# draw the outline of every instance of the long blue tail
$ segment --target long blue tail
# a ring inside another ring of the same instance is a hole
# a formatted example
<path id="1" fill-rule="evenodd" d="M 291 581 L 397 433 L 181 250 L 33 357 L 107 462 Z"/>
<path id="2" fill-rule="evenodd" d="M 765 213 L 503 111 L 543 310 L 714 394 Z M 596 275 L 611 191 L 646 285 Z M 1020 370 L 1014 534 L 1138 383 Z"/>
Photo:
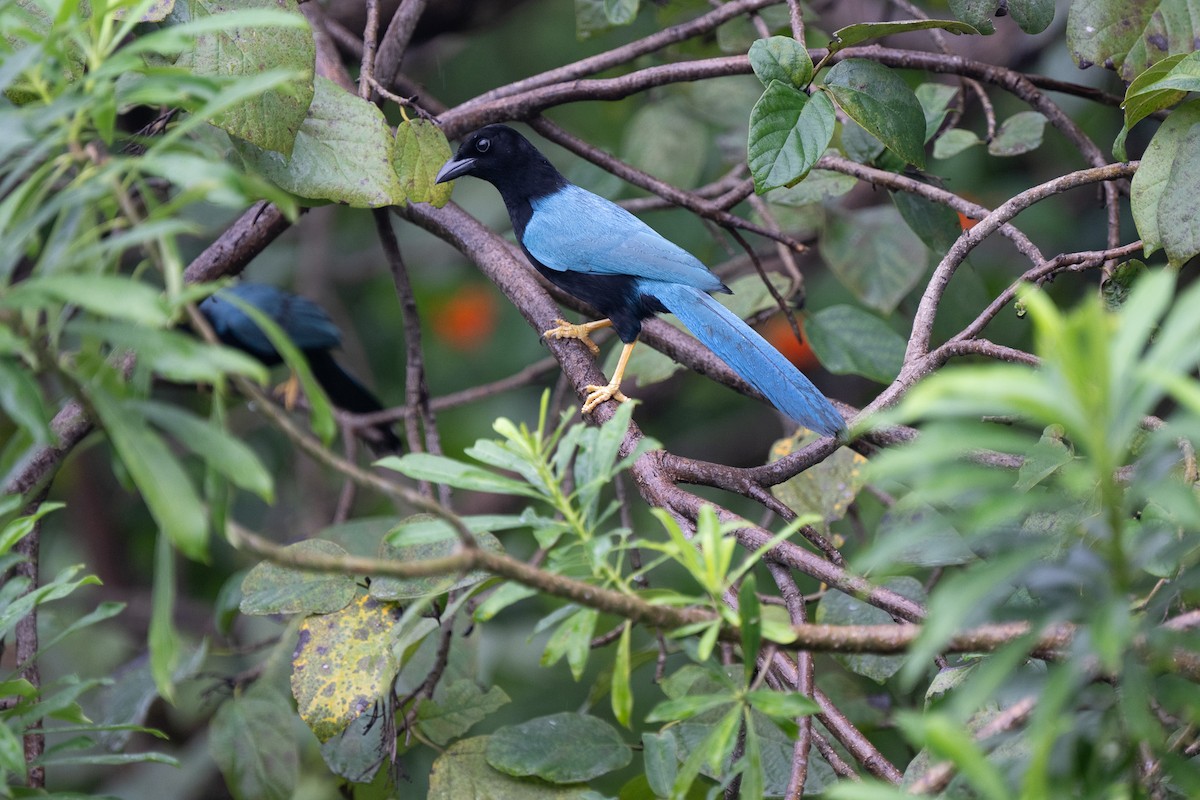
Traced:
<path id="1" fill-rule="evenodd" d="M 778 409 L 802 425 L 824 435 L 833 436 L 845 429 L 845 423 L 828 399 L 792 364 L 764 339 L 739 318 L 706 293 L 690 286 L 654 281 L 640 281 L 641 290 L 657 299 L 671 312 L 675 314 L 692 333 Z"/>

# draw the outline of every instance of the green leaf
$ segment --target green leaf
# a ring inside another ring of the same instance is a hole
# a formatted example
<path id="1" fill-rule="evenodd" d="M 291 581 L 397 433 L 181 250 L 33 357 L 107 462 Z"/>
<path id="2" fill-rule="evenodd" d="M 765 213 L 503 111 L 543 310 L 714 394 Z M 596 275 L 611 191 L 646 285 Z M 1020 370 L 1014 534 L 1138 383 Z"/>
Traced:
<path id="1" fill-rule="evenodd" d="M 827 525 L 842 518 L 865 483 L 863 471 L 866 461 L 864 457 L 846 448 L 841 448 L 822 462 L 772 487 L 772 493 L 801 516 L 815 513 Z M 817 434 L 805 433 L 776 441 L 771 448 L 771 459 L 776 460 L 800 449 L 818 438 Z"/>
<path id="2" fill-rule="evenodd" d="M 769 38 L 756 40 L 751 46 L 748 55 L 754 73 L 765 87 L 769 87 L 772 81 L 777 81 L 802 91 L 809 83 L 813 76 L 813 63 L 806 48 L 794 38 L 786 36 L 774 36 Z"/>
<path id="3" fill-rule="evenodd" d="M 7 723 L 0 722 L 0 770 L 17 775 L 25 774 L 26 766 L 24 758 L 24 748 L 21 738 L 17 736 Z"/>
<path id="4" fill-rule="evenodd" d="M 805 317 L 805 331 L 810 345 L 824 367 L 835 374 L 858 374 L 883 384 L 889 384 L 901 370 L 905 348 L 905 340 L 881 319 L 854 306 L 840 305 L 825 308 Z"/>
<path id="5" fill-rule="evenodd" d="M 580 608 L 560 624 L 548 641 L 541 659 L 541 666 L 548 667 L 556 663 L 565 655 L 575 680 L 580 681 L 590 652 L 590 644 L 598 617 L 598 611 L 590 608 Z"/>
<path id="6" fill-rule="evenodd" d="M 123 320 L 151 327 L 165 327 L 170 321 L 167 304 L 160 291 L 146 283 L 119 276 L 82 274 L 36 275 L 7 290 L 0 302 L 0 306 L 8 308 L 52 308 L 64 303 L 76 305 L 99 316 Z"/>
<path id="7" fill-rule="evenodd" d="M 289 702 L 266 683 L 259 681 L 243 694 L 236 694 L 221 704 L 209 727 L 209 744 L 213 758 L 225 779 L 227 785 L 235 800 L 285 800 L 292 797 L 299 768 L 299 754 L 295 738 L 288 734 L 294 719 Z"/>
<path id="8" fill-rule="evenodd" d="M 621 26 L 631 24 L 636 17 L 640 0 L 604 0 L 604 10 L 606 18 L 614 26 Z"/>
<path id="9" fill-rule="evenodd" d="M 150 730 L 141 728 L 152 705 L 160 696 L 152 674 L 149 659 L 144 654 L 118 668 L 100 692 L 98 697 L 100 714 L 96 722 L 105 729 L 100 738 L 101 745 L 107 750 L 114 751 L 123 749 L 133 734 Z M 203 641 L 198 647 L 194 647 L 186 659 L 181 659 L 171 679 L 172 685 L 195 677 L 209 652 L 207 644 Z M 108 613 L 100 618 L 109 618 L 125 607 L 121 604 L 109 604 Z"/>
<path id="10" fill-rule="evenodd" d="M 1189 233 L 1200 214 L 1197 210 L 1200 194 L 1197 190 L 1197 167 L 1200 163 L 1200 101 L 1193 100 L 1182 105 L 1168 116 L 1153 137 L 1132 180 L 1130 200 L 1132 213 L 1147 256 L 1170 243 L 1167 255 L 1173 264 L 1181 263 L 1195 253 L 1187 243 L 1196 237 Z"/>
<path id="11" fill-rule="evenodd" d="M 205 77 L 232 78 L 257 75 L 275 69 L 288 70 L 295 75 L 287 82 L 238 103 L 216 116 L 211 122 L 229 133 L 266 150 L 291 155 L 296 138 L 314 96 L 313 77 L 315 46 L 312 32 L 294 0 L 188 0 L 186 15 L 189 20 L 198 20 L 210 15 L 217 16 L 232 10 L 268 9 L 282 11 L 294 17 L 294 24 L 286 27 L 275 24 L 269 26 L 238 24 L 196 36 L 192 50 L 181 57 L 176 65 L 189 67 L 194 74 Z"/>
<path id="12" fill-rule="evenodd" d="M 936 159 L 948 159 L 970 148 L 982 143 L 981 139 L 973 131 L 957 128 L 952 128 L 944 133 L 934 141 L 933 154 Z"/>
<path id="13" fill-rule="evenodd" d="M 927 19 L 914 19 L 885 22 L 862 23 L 850 25 L 834 31 L 829 46 L 830 53 L 855 45 L 867 40 L 912 31 L 934 29 L 941 29 L 956 35 L 966 34 L 979 35 L 980 31 L 971 25 L 955 20 Z"/>
<path id="14" fill-rule="evenodd" d="M 1101 293 L 1106 309 L 1110 311 L 1117 311 L 1124 305 L 1129 296 L 1132 287 L 1138 279 L 1147 273 L 1148 269 L 1145 263 L 1135 258 L 1117 265 L 1108 279 L 1102 282 Z"/>
<path id="15" fill-rule="evenodd" d="M 1055 0 L 1008 0 L 1008 12 L 1024 33 L 1037 34 L 1045 30 L 1053 20 L 1055 9 Z"/>
<path id="16" fill-rule="evenodd" d="M 858 178 L 829 170 L 814 169 L 802 180 L 788 187 L 772 190 L 767 197 L 771 203 L 792 207 L 801 207 L 831 199 L 835 199 L 846 194 L 858 184 Z"/>
<path id="17" fill-rule="evenodd" d="M 828 146 L 834 131 L 835 119 L 833 107 L 826 95 L 820 92 L 811 97 L 781 82 L 773 81 L 751 111 L 748 145 L 748 158 L 757 193 L 792 184 L 804 178 Z"/>
<path id="18" fill-rule="evenodd" d="M 380 548 L 380 557 L 394 561 L 411 562 L 447 557 L 459 551 L 461 542 L 457 531 L 445 520 L 425 514 L 409 517 L 389 533 Z M 466 574 L 437 575 L 413 578 L 376 577 L 371 580 L 370 595 L 378 599 L 392 601 L 434 596 L 477 584 L 489 577 L 488 572 L 476 570 Z M 497 553 L 504 553 L 504 548 L 498 539 L 485 528 L 477 530 L 468 525 L 479 548 Z M 486 522 L 487 518 L 476 521 L 476 525 Z"/>
<path id="19" fill-rule="evenodd" d="M 596 794 L 585 786 L 558 786 L 535 780 L 511 777 L 490 767 L 485 756 L 491 737 L 480 736 L 456 742 L 439 755 L 430 770 L 428 800 L 463 800 L 467 798 L 486 798 L 490 800 L 595 800 Z"/>
<path id="20" fill-rule="evenodd" d="M 921 743 L 940 759 L 948 760 L 969 779 L 969 785 L 989 800 L 1004 800 L 1011 797 L 1010 789 L 996 765 L 992 764 L 969 731 L 957 724 L 946 714 L 920 714 L 912 712 L 903 712 L 897 715 L 897 721 L 910 739 Z"/>
<path id="21" fill-rule="evenodd" d="M 161 437 L 152 431 L 133 403 L 121 401 L 97 386 L 89 398 L 114 448 L 137 486 L 155 521 L 170 540 L 186 557 L 203 561 L 207 557 L 208 517 L 189 477 Z"/>
<path id="22" fill-rule="evenodd" d="M 994 30 L 994 25 L 991 18 L 996 11 L 998 4 L 995 0 L 949 0 L 950 9 L 956 18 L 972 26 L 982 34 L 992 34 Z"/>
<path id="23" fill-rule="evenodd" d="M 1046 118 L 1038 111 L 1024 111 L 1013 115 L 1003 122 L 995 137 L 988 145 L 989 154 L 996 156 L 1014 156 L 1034 150 L 1041 145 Z"/>
<path id="24" fill-rule="evenodd" d="M 393 157 L 394 166 L 407 202 L 429 203 L 438 208 L 443 207 L 451 199 L 452 183 L 435 184 L 434 179 L 439 169 L 453 155 L 450 146 L 444 134 L 436 124 L 429 120 L 419 118 L 406 121 L 397 126 Z"/>
<path id="25" fill-rule="evenodd" d="M 309 616 L 300 626 L 298 643 L 292 659 L 291 687 L 301 716 L 321 742 L 325 742 L 346 728 L 350 722 L 373 708 L 390 689 L 400 665 L 393 651 L 391 637 L 399 617 L 399 608 L 394 604 L 381 602 L 363 595 L 341 610 L 330 614 Z"/>
<path id="26" fill-rule="evenodd" d="M 675 737 L 669 729 L 659 734 L 648 732 L 642 734 L 644 770 L 650 788 L 658 798 L 670 795 L 671 786 L 675 781 L 678 769 L 677 748 Z"/>
<path id="27" fill-rule="evenodd" d="M 611 703 L 614 716 L 618 723 L 627 728 L 631 727 L 631 720 L 633 705 L 633 697 L 631 685 L 631 642 L 632 622 L 625 621 L 614 658 L 611 694 Z"/>
<path id="28" fill-rule="evenodd" d="M 536 776 L 554 783 L 571 783 L 588 781 L 629 764 L 632 759 L 631 749 L 622 739 L 618 731 L 604 721 L 588 715 L 566 712 L 533 719 L 523 723 L 498 729 L 489 738 L 486 751 L 487 762 L 494 768 L 514 777 Z"/>
<path id="29" fill-rule="evenodd" d="M 242 582 L 241 613 L 251 615 L 276 614 L 325 614 L 343 609 L 352 602 L 357 592 L 356 580 L 347 574 L 307 571 L 263 561 L 250 570 Z M 334 543 L 318 539 L 296 542 L 285 549 L 289 553 L 313 554 L 336 557 L 345 556 L 347 551 Z"/>
<path id="30" fill-rule="evenodd" d="M 174 565 L 175 553 L 166 535 L 160 533 L 156 540 L 154 569 L 152 582 L 151 613 L 148 636 L 150 671 L 160 695 L 170 703 L 174 703 L 174 682 L 177 669 L 181 660 L 182 640 L 173 620 L 174 604 L 177 590 Z"/>
<path id="31" fill-rule="evenodd" d="M 178 407 L 151 401 L 130 404 L 150 422 L 172 435 L 177 441 L 197 453 L 211 466 L 239 487 L 255 493 L 267 503 L 274 501 L 274 490 L 272 477 L 252 449 L 217 425 L 194 415 Z"/>
<path id="32" fill-rule="evenodd" d="M 244 159 L 252 166 L 285 190 L 304 198 L 343 203 L 356 208 L 372 208 L 404 204 L 404 189 L 393 165 L 394 137 L 378 107 L 348 92 L 328 79 L 318 76 L 314 83 L 314 97 L 297 135 L 290 157 L 246 143 L 235 142 Z"/>
<path id="33" fill-rule="evenodd" d="M 268 373 L 262 363 L 245 353 L 223 345 L 210 344 L 176 330 L 150 328 L 112 320 L 79 319 L 71 321 L 68 330 L 82 336 L 92 336 L 137 353 L 139 369 L 143 367 L 168 380 L 184 383 L 196 382 L 217 383 L 227 374 L 244 375 L 261 384 L 267 383 Z"/>
<path id="34" fill-rule="evenodd" d="M 937 258 L 942 258 L 957 241 L 962 232 L 962 226 L 958 213 L 948 206 L 938 203 L 916 194 L 905 192 L 890 192 L 891 199 L 910 229 L 914 232 Z"/>
<path id="35" fill-rule="evenodd" d="M 937 83 L 922 83 L 915 89 L 914 93 L 921 105 L 926 120 L 925 141 L 928 142 L 939 130 L 949 111 L 949 106 L 952 101 L 959 96 L 959 89 L 953 86 Z"/>
<path id="36" fill-rule="evenodd" d="M 646 722 L 673 721 L 686 720 L 709 711 L 728 705 L 737 699 L 731 692 L 723 694 L 690 694 L 663 701 L 653 708 L 646 718 Z"/>
<path id="37" fill-rule="evenodd" d="M 394 470 L 416 480 L 424 480 L 457 488 L 483 492 L 540 498 L 541 494 L 526 483 L 499 475 L 489 470 L 446 457 L 422 453 L 412 453 L 399 457 L 388 457 L 377 462 L 377 466 Z"/>
<path id="38" fill-rule="evenodd" d="M 819 243 L 822 254 L 837 278 L 864 304 L 881 312 L 890 313 L 917 284 L 925 273 L 928 260 L 928 252 L 923 244 L 904 222 L 896 208 L 889 205 L 871 207 L 850 212 L 840 212 L 832 216 L 822 235 Z"/>
<path id="39" fill-rule="evenodd" d="M 0 406 L 17 425 L 28 432 L 34 443 L 40 445 L 50 442 L 52 438 L 48 422 L 49 418 L 39 387 L 28 371 L 11 359 L 0 357 Z"/>
<path id="40" fill-rule="evenodd" d="M 1180 54 L 1163 59 L 1140 74 L 1128 86 L 1122 106 L 1124 110 L 1124 124 L 1113 145 L 1114 155 L 1121 161 L 1127 160 L 1125 141 L 1130 130 L 1140 121 L 1154 112 L 1174 105 L 1186 96 L 1187 91 L 1179 88 L 1170 88 L 1164 85 L 1163 81 L 1183 59 L 1196 58 L 1199 54 Z"/>
<path id="41" fill-rule="evenodd" d="M 621 152 L 625 159 L 634 166 L 670 184 L 684 188 L 693 188 L 699 183 L 706 165 L 710 141 L 710 135 L 705 125 L 681 104 L 674 102 L 658 102 L 645 105 L 636 112 L 626 125 L 621 147 Z"/>
<path id="42" fill-rule="evenodd" d="M 508 695 L 496 685 L 484 692 L 472 679 L 460 679 L 439 688 L 433 700 L 422 701 L 417 710 L 417 723 L 424 735 L 436 744 L 443 745 L 467 732 L 470 728 L 498 709 L 510 702 Z"/>
<path id="43" fill-rule="evenodd" d="M 748 691 L 746 697 L 747 702 L 756 709 L 771 718 L 780 721 L 792 721 L 800 717 L 807 716 L 819 713 L 820 707 L 814 700 L 797 692 L 786 692 L 767 689 Z"/>
<path id="44" fill-rule="evenodd" d="M 894 624 L 889 613 L 839 591 L 831 589 L 821 600 L 816 613 L 816 621 L 823 624 L 840 625 L 881 625 Z M 882 684 L 902 668 L 907 656 L 885 656 L 869 654 L 835 654 L 834 658 L 851 671 Z M 926 597 L 924 589 L 919 581 L 907 576 L 888 580 L 881 585 L 919 603 L 923 603 Z"/>
<path id="45" fill-rule="evenodd" d="M 738 593 L 738 611 L 742 642 L 742 656 L 745 674 L 745 682 L 747 686 L 751 684 L 756 668 L 756 664 L 762 637 L 762 616 L 761 603 L 757 595 L 756 581 L 753 574 L 748 574 L 743 581 Z"/>
<path id="46" fill-rule="evenodd" d="M 333 774 L 353 783 L 371 784 L 395 744 L 387 730 L 389 726 L 379 724 L 379 720 L 374 714 L 368 713 L 357 717 L 338 735 L 321 744 L 320 751 L 326 765 Z"/>
<path id="47" fill-rule="evenodd" d="M 913 92 L 896 72 L 875 62 L 851 58 L 838 63 L 828 73 L 824 85 L 845 113 L 877 138 L 890 150 L 905 161 L 924 168 L 925 116 L 920 103 Z"/>
<path id="48" fill-rule="evenodd" d="M 1191 52 L 1194 48 L 1194 11 L 1188 0 L 1075 0 L 1070 6 L 1067 24 L 1067 44 L 1076 63 L 1082 68 L 1098 64 L 1117 70 L 1124 81 L 1130 82 L 1155 63 L 1171 55 Z"/>

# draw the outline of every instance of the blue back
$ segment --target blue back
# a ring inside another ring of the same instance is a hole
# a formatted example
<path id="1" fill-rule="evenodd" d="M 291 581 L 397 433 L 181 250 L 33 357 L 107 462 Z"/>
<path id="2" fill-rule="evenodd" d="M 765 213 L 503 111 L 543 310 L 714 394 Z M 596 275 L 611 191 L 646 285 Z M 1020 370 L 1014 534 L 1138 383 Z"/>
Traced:
<path id="1" fill-rule="evenodd" d="M 301 350 L 327 350 L 340 346 L 341 334 L 324 310 L 311 300 L 269 285 L 253 283 L 242 283 L 218 292 L 201 303 L 199 309 L 209 321 L 218 337 L 226 343 L 244 350 L 264 360 L 276 360 L 280 357 L 271 342 L 247 314 L 223 298 L 231 295 L 258 309 L 275 322 Z"/>
<path id="2" fill-rule="evenodd" d="M 568 184 L 556 192 L 530 200 L 533 213 L 523 232 L 522 243 L 532 256 L 548 268 L 562 272 L 570 271 L 606 275 L 626 275 L 689 286 L 708 292 L 725 290 L 723 284 L 704 264 L 682 248 L 667 240 L 638 218 L 610 201 L 572 184 Z"/>

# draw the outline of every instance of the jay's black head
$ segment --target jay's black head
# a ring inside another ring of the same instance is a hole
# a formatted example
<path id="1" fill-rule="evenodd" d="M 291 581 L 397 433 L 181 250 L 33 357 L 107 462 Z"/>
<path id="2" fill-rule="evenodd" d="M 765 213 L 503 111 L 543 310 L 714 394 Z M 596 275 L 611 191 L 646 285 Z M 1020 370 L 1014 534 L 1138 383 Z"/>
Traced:
<path id="1" fill-rule="evenodd" d="M 437 184 L 468 175 L 488 181 L 498 188 L 506 198 L 529 198 L 547 195 L 566 185 L 566 180 L 550 162 L 522 135 L 508 126 L 495 124 L 483 127 L 467 136 L 455 156 L 443 165 L 436 177 Z"/>

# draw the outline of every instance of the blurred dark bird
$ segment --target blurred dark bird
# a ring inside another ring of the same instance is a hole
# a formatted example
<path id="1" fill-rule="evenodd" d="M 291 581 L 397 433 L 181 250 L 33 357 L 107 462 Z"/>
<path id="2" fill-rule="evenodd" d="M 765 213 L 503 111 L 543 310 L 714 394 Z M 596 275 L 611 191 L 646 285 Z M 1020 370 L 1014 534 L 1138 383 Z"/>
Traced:
<path id="1" fill-rule="evenodd" d="M 269 285 L 253 283 L 243 283 L 219 291 L 202 302 L 198 307 L 222 343 L 250 354 L 269 367 L 283 363 L 282 357 L 268 337 L 246 313 L 227 299 L 232 296 L 261 311 L 288 336 L 305 357 L 314 376 L 335 407 L 357 414 L 373 413 L 382 410 L 382 404 L 364 385 L 338 363 L 331 352 L 341 344 L 341 332 L 321 307 L 311 300 Z M 387 422 L 361 431 L 362 437 L 377 454 L 399 453 L 403 443 Z"/>
<path id="2" fill-rule="evenodd" d="M 597 309 L 607 319 L 576 325 L 560 320 L 544 336 L 579 339 L 596 354 L 590 333 L 604 327 L 613 326 L 624 346 L 611 382 L 605 386 L 591 386 L 582 410 L 586 413 L 608 399 L 628 400 L 620 390 L 621 379 L 645 319 L 660 311 L 674 313 L 692 333 L 781 411 L 809 429 L 831 437 L 845 430 L 844 421 L 827 398 L 768 342 L 708 294 L 731 291 L 695 257 L 667 240 L 635 216 L 611 202 L 570 183 L 526 138 L 505 125 L 489 125 L 467 136 L 455 156 L 442 167 L 435 180 L 440 183 L 468 174 L 488 181 L 498 189 L 506 205 L 518 240 L 533 266 L 552 283 Z"/>

